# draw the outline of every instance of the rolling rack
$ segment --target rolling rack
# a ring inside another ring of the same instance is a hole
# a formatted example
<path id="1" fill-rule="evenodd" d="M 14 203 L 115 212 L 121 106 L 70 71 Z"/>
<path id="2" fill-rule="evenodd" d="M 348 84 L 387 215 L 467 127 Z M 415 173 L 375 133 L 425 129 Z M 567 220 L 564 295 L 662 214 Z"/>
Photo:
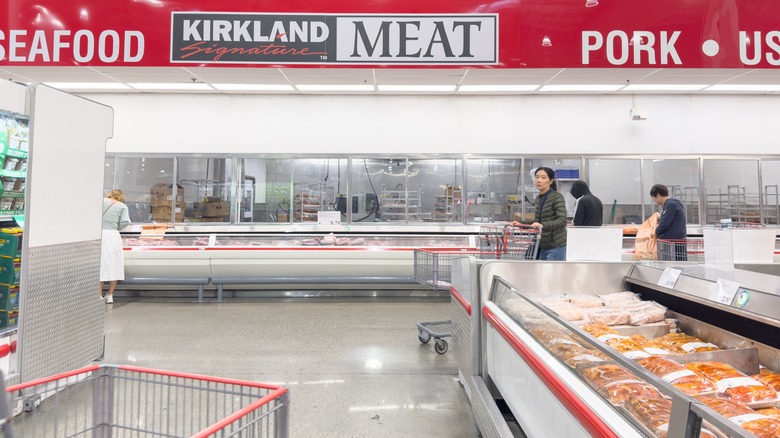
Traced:
<path id="1" fill-rule="evenodd" d="M 452 260 L 457 257 L 472 256 L 482 260 L 535 260 L 538 254 L 540 230 L 529 226 L 481 226 L 478 238 L 478 248 L 442 249 L 414 249 L 414 280 L 434 290 L 450 290 Z M 448 344 L 443 338 L 452 336 L 452 332 L 445 329 L 451 324 L 451 320 L 417 322 L 418 338 L 421 343 L 427 343 L 434 338 L 434 350 L 440 354 L 444 354 L 448 348 Z M 443 327 L 445 331 L 432 330 L 432 327 Z"/>
<path id="2" fill-rule="evenodd" d="M 287 388 L 263 383 L 118 365 L 92 365 L 83 368 L 1 389 L 8 396 L 0 401 L 0 437 L 64 437 L 87 436 L 97 437 L 126 436 L 174 437 L 242 437 L 287 438 L 289 426 L 289 395 Z"/>

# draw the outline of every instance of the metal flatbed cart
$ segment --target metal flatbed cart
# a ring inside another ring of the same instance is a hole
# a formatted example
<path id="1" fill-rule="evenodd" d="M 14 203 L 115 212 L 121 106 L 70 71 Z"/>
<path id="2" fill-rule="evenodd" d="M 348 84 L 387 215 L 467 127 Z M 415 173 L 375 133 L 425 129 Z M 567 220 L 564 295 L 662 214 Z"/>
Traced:
<path id="1" fill-rule="evenodd" d="M 288 437 L 289 395 L 286 388 L 262 383 L 164 371 L 128 366 L 106 365 L 93 365 L 76 370 L 36 380 L 7 388 L 8 403 L 0 402 L 0 436 L 8 438 L 21 437 L 111 437 L 124 436 L 173 437 L 283 437 Z"/>
<path id="2" fill-rule="evenodd" d="M 537 256 L 539 247 L 539 230 L 528 226 L 515 227 L 510 225 L 504 226 L 484 226 L 480 228 L 478 248 L 446 249 L 415 249 L 414 254 L 414 279 L 419 283 L 427 286 L 435 290 L 449 290 L 451 278 L 451 267 L 453 258 L 468 256 L 473 256 L 479 259 L 490 260 L 535 260 Z M 440 354 L 444 354 L 448 349 L 448 344 L 443 338 L 452 336 L 451 331 L 447 330 L 451 324 L 451 320 L 417 322 L 418 338 L 422 343 L 427 343 L 434 338 L 434 350 Z M 435 330 L 431 327 L 437 327 L 441 330 Z"/>

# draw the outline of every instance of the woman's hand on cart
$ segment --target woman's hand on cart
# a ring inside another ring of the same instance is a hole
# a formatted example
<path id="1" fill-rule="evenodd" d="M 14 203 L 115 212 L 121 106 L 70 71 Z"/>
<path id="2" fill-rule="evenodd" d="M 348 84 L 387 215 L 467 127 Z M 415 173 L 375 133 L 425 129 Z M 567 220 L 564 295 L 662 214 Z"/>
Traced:
<path id="1" fill-rule="evenodd" d="M 511 226 L 519 228 L 535 228 L 542 229 L 544 225 L 538 222 L 535 222 L 530 225 L 521 223 L 521 222 L 516 221 L 512 221 L 510 224 Z"/>

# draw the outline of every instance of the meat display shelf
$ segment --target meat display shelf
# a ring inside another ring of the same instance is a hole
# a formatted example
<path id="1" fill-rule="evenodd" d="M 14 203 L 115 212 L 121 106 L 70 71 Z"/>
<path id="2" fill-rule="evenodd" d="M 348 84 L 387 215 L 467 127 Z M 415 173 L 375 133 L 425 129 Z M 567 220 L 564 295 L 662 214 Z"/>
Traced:
<path id="1" fill-rule="evenodd" d="M 705 428 L 719 436 L 747 437 L 752 435 L 699 400 L 691 398 L 543 305 L 540 300 L 545 295 L 568 293 L 596 295 L 629 290 L 640 294 L 643 300 L 656 300 L 669 308 L 665 317 L 675 319 L 681 331 L 720 346 L 724 351 L 701 353 L 696 359 L 725 361 L 747 373 L 757 373 L 759 363 L 773 371 L 780 371 L 780 353 L 777 336 L 777 319 L 768 311 L 755 312 L 748 307 L 738 309 L 736 300 L 727 305 L 696 297 L 704 290 L 713 291 L 718 280 L 713 272 L 702 273 L 692 268 L 682 275 L 672 290 L 656 285 L 665 268 L 675 268 L 674 264 L 592 263 L 529 263 L 506 261 L 481 261 L 462 259 L 453 261 L 452 316 L 460 379 L 471 401 L 480 429 L 484 433 L 503 429 L 502 418 L 488 415 L 496 397 L 504 399 L 527 436 L 659 436 L 692 437 L 700 430 L 703 419 Z M 637 413 L 639 404 L 613 404 L 582 376 L 583 365 L 570 366 L 541 334 L 539 328 L 559 334 L 559 339 L 572 340 L 604 361 L 631 373 L 653 391 L 664 395 L 667 420 L 649 419 L 653 412 Z M 742 280 L 759 307 L 778 309 L 777 278 L 751 272 L 733 272 L 730 277 Z M 684 363 L 693 359 L 677 356 L 677 360 Z M 491 390 L 487 398 L 481 387 Z"/>

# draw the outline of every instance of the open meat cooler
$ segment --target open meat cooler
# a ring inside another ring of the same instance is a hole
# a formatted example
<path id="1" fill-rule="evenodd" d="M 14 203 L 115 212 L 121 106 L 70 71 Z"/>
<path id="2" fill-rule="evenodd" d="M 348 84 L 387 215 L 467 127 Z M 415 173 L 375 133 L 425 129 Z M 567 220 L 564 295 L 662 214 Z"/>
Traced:
<path id="1" fill-rule="evenodd" d="M 780 298 L 778 277 L 744 270 L 719 270 L 697 265 L 666 263 L 582 263 L 479 261 L 465 257 L 453 261 L 452 286 L 453 349 L 459 364 L 459 374 L 483 436 L 514 436 L 497 406 L 503 400 L 527 436 L 670 437 L 780 437 L 779 401 L 780 379 Z"/>

